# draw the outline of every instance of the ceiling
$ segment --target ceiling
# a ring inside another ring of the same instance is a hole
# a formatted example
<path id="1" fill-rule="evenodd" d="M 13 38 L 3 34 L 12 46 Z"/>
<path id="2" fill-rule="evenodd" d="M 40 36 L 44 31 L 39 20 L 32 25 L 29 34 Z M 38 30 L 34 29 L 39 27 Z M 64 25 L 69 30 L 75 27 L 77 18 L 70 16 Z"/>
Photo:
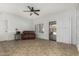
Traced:
<path id="1" fill-rule="evenodd" d="M 57 12 L 61 11 L 66 10 L 69 8 L 72 8 L 78 5 L 77 3 L 0 3 L 0 13 L 7 13 L 16 15 L 21 16 L 27 18 L 33 18 L 31 19 L 39 18 L 49 15 L 50 15 Z M 28 12 L 23 12 L 23 10 L 27 10 L 29 9 L 25 6 L 29 6 L 27 5 L 34 6 L 35 9 L 40 9 L 39 16 L 38 16 L 34 14 L 31 16 L 30 17 L 30 13 Z"/>

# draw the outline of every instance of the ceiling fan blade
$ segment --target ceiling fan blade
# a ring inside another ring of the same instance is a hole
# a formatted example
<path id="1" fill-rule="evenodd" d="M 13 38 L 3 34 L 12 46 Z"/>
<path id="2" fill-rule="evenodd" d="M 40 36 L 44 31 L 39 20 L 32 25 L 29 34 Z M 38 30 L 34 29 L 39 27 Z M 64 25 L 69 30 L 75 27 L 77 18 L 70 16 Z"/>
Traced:
<path id="1" fill-rule="evenodd" d="M 39 16 L 39 14 L 35 12 L 34 13 Z"/>
<path id="2" fill-rule="evenodd" d="M 30 17 L 32 14 L 34 13 L 30 13 Z"/>
<path id="3" fill-rule="evenodd" d="M 31 11 L 23 10 L 23 12 L 29 12 Z"/>
<path id="4" fill-rule="evenodd" d="M 26 6 L 31 10 L 32 8 L 30 6 Z"/>
<path id="5" fill-rule="evenodd" d="M 33 10 L 36 11 L 41 11 L 39 10 Z"/>

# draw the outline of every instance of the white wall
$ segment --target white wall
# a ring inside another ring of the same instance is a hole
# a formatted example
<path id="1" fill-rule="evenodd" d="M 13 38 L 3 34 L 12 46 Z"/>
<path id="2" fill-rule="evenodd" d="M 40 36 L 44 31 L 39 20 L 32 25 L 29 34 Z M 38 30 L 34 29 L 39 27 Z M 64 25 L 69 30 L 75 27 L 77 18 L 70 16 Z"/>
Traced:
<path id="1" fill-rule="evenodd" d="M 58 42 L 60 41 L 60 42 L 64 42 L 65 43 L 75 44 L 76 45 L 76 41 L 78 40 L 76 39 L 76 8 L 73 8 L 66 11 L 64 11 L 59 14 L 58 14 L 57 18 L 58 17 L 57 20 L 58 22 L 57 22 L 58 23 L 58 35 L 60 35 L 58 37 L 60 37 L 58 38 L 59 40 L 58 40 Z M 61 32 L 62 34 L 60 34 Z M 60 24 L 60 25 L 59 24 Z M 59 39 L 60 38 L 60 39 Z"/>
<path id="2" fill-rule="evenodd" d="M 35 21 L 34 24 L 40 24 L 40 23 L 44 24 L 44 31 L 45 29 L 44 33 L 37 33 L 37 37 L 40 38 L 49 40 L 49 21 L 51 21 L 56 20 L 57 22 L 57 41 L 60 42 L 69 43 L 76 44 L 76 25 L 75 12 L 75 8 L 70 9 L 65 11 L 59 12 L 61 13 L 52 14 L 51 16 L 49 15 L 43 18 L 34 20 Z"/>
<path id="3" fill-rule="evenodd" d="M 77 46 L 79 52 L 79 5 L 77 8 Z"/>
<path id="4" fill-rule="evenodd" d="M 14 38 L 15 30 L 17 27 L 20 31 L 27 30 L 35 30 L 33 28 L 33 24 L 32 20 L 29 19 L 25 19 L 17 15 L 5 13 L 0 13 L 0 41 L 9 40 L 15 39 Z M 7 24 L 6 22 L 7 20 Z M 7 27 L 8 27 L 8 28 L 7 29 Z M 6 31 L 7 31 L 7 32 L 6 33 Z"/>
<path id="5" fill-rule="evenodd" d="M 71 13 L 67 11 L 67 12 L 60 13 L 57 17 L 57 40 L 58 42 L 71 43 L 71 19 L 69 14 Z"/>

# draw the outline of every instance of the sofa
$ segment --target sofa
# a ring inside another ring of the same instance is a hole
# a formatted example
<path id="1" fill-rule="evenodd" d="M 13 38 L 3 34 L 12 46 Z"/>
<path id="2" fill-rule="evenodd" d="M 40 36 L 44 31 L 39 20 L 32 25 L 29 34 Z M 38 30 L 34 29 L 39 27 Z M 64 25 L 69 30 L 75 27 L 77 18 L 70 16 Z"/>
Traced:
<path id="1" fill-rule="evenodd" d="M 24 40 L 35 39 L 36 37 L 35 32 L 33 31 L 23 31 L 23 33 L 21 35 L 21 39 Z"/>

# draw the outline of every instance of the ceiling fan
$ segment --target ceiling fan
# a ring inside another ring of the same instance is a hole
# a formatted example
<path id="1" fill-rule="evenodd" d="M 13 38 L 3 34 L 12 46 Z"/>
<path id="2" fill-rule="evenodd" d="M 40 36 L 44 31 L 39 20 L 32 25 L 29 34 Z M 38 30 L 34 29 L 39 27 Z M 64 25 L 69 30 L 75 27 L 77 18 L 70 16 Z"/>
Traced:
<path id="1" fill-rule="evenodd" d="M 37 12 L 41 11 L 39 9 L 37 10 L 34 9 L 34 7 L 26 6 L 30 9 L 28 10 L 30 11 L 24 10 L 24 12 L 30 12 L 30 17 L 33 13 L 39 16 L 39 14 Z"/>

